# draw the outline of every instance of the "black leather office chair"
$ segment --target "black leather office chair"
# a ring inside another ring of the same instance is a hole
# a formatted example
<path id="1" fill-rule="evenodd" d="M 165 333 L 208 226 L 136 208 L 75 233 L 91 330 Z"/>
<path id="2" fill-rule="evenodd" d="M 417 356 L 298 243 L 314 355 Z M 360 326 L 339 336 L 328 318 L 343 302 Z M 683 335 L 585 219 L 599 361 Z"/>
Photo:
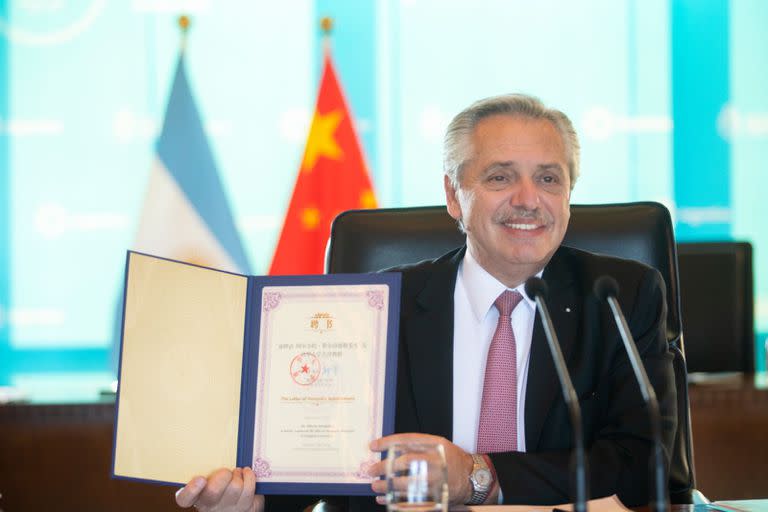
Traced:
<path id="1" fill-rule="evenodd" d="M 571 219 L 564 243 L 584 250 L 638 260 L 658 269 L 666 282 L 668 303 L 667 338 L 673 355 L 678 401 L 678 430 L 672 455 L 669 482 L 670 500 L 674 503 L 691 503 L 694 486 L 693 460 L 686 372 L 680 312 L 676 248 L 670 214 L 662 204 L 650 202 L 595 205 L 571 205 Z M 333 223 L 326 255 L 326 273 L 352 272 L 368 272 L 388 267 L 437 257 L 454 248 L 464 244 L 465 238 L 444 206 L 347 211 L 339 215 Z"/>

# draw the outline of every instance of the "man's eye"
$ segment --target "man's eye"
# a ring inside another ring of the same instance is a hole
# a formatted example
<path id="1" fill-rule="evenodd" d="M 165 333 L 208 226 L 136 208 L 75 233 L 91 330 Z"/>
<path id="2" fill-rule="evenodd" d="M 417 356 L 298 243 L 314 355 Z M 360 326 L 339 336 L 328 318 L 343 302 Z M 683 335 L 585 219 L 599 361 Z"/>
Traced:
<path id="1" fill-rule="evenodd" d="M 557 177 L 550 175 L 546 175 L 541 178 L 541 180 L 545 183 L 550 184 L 557 183 Z"/>
<path id="2" fill-rule="evenodd" d="M 494 182 L 501 182 L 506 181 L 506 176 L 500 175 L 494 175 L 489 178 L 489 181 Z"/>

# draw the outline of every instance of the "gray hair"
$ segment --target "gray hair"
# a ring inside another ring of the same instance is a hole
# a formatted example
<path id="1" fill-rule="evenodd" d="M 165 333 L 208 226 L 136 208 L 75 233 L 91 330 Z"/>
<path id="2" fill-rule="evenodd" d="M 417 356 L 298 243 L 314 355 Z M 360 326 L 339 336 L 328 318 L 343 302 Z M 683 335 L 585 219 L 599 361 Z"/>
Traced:
<path id="1" fill-rule="evenodd" d="M 561 111 L 548 108 L 537 98 L 522 94 L 508 94 L 488 98 L 477 101 L 454 117 L 447 129 L 444 139 L 444 174 L 449 177 L 454 188 L 458 188 L 462 170 L 468 158 L 467 154 L 470 136 L 478 123 L 483 119 L 496 115 L 516 116 L 538 120 L 548 120 L 554 125 L 560 134 L 565 145 L 571 190 L 572 190 L 579 175 L 580 144 L 571 120 Z"/>

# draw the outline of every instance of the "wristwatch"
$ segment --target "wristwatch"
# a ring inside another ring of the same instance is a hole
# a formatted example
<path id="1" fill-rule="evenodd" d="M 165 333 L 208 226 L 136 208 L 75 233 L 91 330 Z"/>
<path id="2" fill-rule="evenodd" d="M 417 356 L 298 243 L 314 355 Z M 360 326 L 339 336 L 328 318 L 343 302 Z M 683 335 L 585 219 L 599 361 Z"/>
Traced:
<path id="1" fill-rule="evenodd" d="M 479 505 L 484 503 L 488 497 L 493 483 L 493 475 L 484 457 L 479 454 L 472 454 L 474 464 L 472 473 L 470 474 L 469 479 L 472 486 L 472 494 L 470 500 L 466 503 L 469 505 Z"/>

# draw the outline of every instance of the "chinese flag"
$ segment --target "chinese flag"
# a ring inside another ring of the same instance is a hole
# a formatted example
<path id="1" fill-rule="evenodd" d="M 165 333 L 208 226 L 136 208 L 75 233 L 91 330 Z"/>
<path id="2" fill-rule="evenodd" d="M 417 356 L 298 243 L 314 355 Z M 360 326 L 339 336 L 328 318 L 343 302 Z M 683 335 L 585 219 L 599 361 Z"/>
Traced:
<path id="1" fill-rule="evenodd" d="M 269 271 L 269 275 L 294 274 L 322 274 L 325 250 L 330 231 L 330 225 L 335 216 L 344 210 L 377 207 L 376 200 L 357 136 L 353 128 L 352 117 L 343 95 L 329 54 L 326 54 L 316 106 L 301 165 L 279 239 Z"/>

